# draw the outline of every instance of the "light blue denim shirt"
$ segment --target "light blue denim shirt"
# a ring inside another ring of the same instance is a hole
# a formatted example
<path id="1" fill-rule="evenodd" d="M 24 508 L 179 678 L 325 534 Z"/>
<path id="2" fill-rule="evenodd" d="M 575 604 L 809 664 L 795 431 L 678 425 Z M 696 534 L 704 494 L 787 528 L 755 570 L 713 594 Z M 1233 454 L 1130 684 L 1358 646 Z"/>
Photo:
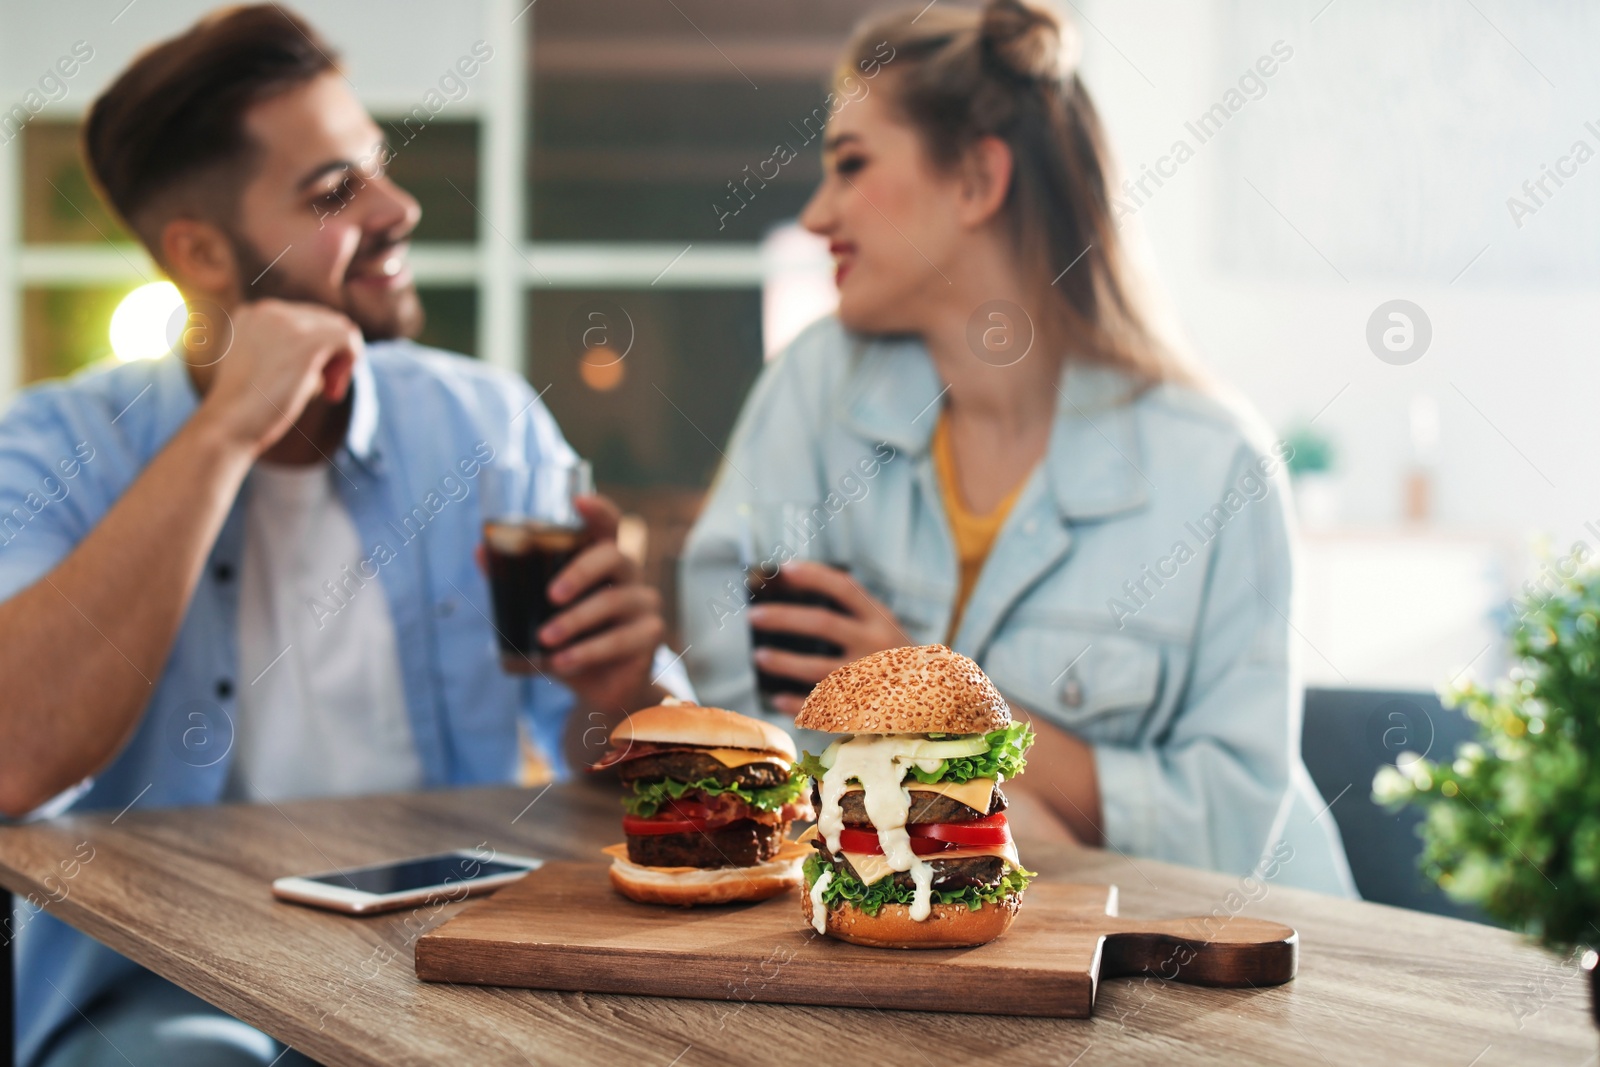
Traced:
<path id="1" fill-rule="evenodd" d="M 404 342 L 373 344 L 356 367 L 352 417 L 345 444 L 332 458 L 337 491 L 371 555 L 351 574 L 330 575 L 330 597 L 357 595 L 363 581 L 380 581 L 393 617 L 410 725 L 428 787 L 512 782 L 519 766 L 517 720 L 521 717 L 560 771 L 560 735 L 573 699 L 568 689 L 546 680 L 512 677 L 500 669 L 486 581 L 473 560 L 481 529 L 476 476 L 485 462 L 537 464 L 572 453 L 551 416 L 523 380 L 480 363 Z M 196 409 L 198 398 L 182 364 L 170 358 L 96 369 L 23 392 L 0 423 L 0 602 L 33 584 L 57 565 L 94 526 Z M 211 553 L 166 667 L 132 738 L 109 767 L 47 808 L 53 812 L 211 804 L 220 801 L 229 769 L 236 693 L 252 680 L 238 677 L 236 621 L 248 478 Z M 29 1064 L 48 1035 L 100 992 L 132 971 L 128 961 L 25 903 L 11 919 L 19 933 L 19 1062 Z"/>
<path id="2" fill-rule="evenodd" d="M 1172 383 L 1139 391 L 1114 370 L 1072 364 L 1063 380 L 1049 447 L 1007 517 L 961 617 L 952 647 L 976 659 L 1007 698 L 1090 742 L 1097 763 L 1106 841 L 1124 852 L 1343 894 L 1354 892 L 1338 837 L 1299 756 L 1301 701 L 1291 629 L 1293 587 L 1283 459 L 1242 416 L 1209 395 Z M 845 564 L 919 644 L 945 641 L 958 581 L 957 559 L 929 449 L 943 387 L 921 342 L 857 339 L 830 317 L 813 326 L 763 372 L 739 419 L 709 501 L 688 542 L 679 583 L 689 673 L 703 702 L 753 712 L 758 709 L 739 562 L 740 504 L 757 501 L 807 504 L 812 516 L 793 536 L 818 558 Z"/>

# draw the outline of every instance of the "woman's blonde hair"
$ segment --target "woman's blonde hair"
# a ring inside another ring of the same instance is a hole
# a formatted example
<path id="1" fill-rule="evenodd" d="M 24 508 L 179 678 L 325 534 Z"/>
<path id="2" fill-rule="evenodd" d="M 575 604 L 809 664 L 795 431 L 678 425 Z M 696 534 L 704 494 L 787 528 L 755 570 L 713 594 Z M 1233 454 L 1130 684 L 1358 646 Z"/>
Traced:
<path id="1" fill-rule="evenodd" d="M 1113 165 L 1096 110 L 1077 74 L 1078 39 L 1074 30 L 1049 12 L 1015 0 L 991 0 L 980 9 L 947 7 L 911 8 L 868 21 L 855 32 L 841 60 L 839 77 L 877 62 L 890 74 L 886 87 L 891 103 L 919 134 L 935 167 L 958 167 L 976 141 L 992 135 L 1007 143 L 1014 160 L 1005 209 L 1014 247 L 1039 284 L 1056 327 L 1078 344 L 1077 354 L 1120 367 L 1138 381 L 1196 380 L 1183 355 L 1156 325 L 1149 295 L 1118 232 L 1112 206 Z M 885 43 L 893 50 L 887 63 L 882 50 Z"/>

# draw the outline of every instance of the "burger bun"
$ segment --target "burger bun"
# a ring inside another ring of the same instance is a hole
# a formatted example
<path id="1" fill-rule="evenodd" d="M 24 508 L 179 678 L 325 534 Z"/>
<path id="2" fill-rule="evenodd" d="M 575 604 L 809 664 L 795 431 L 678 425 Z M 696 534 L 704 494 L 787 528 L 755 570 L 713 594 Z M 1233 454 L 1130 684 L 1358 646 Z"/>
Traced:
<path id="1" fill-rule="evenodd" d="M 835 669 L 812 689 L 795 721 L 798 727 L 832 733 L 911 734 L 938 732 L 967 735 L 985 733 L 1007 727 L 1013 721 L 1008 704 L 975 661 L 942 645 L 901 646 L 876 652 Z"/>
<path id="2" fill-rule="evenodd" d="M 852 904 L 844 903 L 827 910 L 826 935 L 851 943 L 877 948 L 930 949 L 973 947 L 993 941 L 1006 932 L 1020 908 L 1022 894 L 1010 893 L 997 902 L 984 904 L 975 912 L 963 904 L 933 904 L 927 920 L 918 921 L 911 918 L 909 905 L 884 904 L 875 916 L 867 914 Z M 813 904 L 809 893 L 802 893 L 803 912 L 808 926 L 813 926 Z"/>
<path id="3" fill-rule="evenodd" d="M 798 757 L 793 741 L 785 731 L 772 723 L 724 709 L 684 703 L 676 703 L 645 708 L 631 714 L 611 732 L 612 745 L 625 745 L 635 741 L 696 746 L 710 748 L 741 748 L 776 753 L 792 761 Z"/>
<path id="4" fill-rule="evenodd" d="M 692 867 L 653 867 L 633 863 L 627 857 L 626 844 L 613 845 L 602 850 L 614 860 L 608 874 L 613 888 L 622 895 L 641 903 L 684 907 L 765 900 L 803 884 L 801 865 L 810 850 L 787 841 L 773 860 L 751 867 L 696 868 Z"/>

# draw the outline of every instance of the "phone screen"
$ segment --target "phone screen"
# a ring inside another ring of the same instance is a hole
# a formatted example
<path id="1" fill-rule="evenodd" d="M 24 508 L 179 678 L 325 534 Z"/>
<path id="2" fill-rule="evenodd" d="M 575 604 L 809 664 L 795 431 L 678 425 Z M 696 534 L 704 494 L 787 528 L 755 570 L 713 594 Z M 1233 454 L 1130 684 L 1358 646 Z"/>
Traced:
<path id="1" fill-rule="evenodd" d="M 493 860 L 480 860 L 470 855 L 447 854 L 409 860 L 382 866 L 353 869 L 340 874 L 333 874 L 307 879 L 318 883 L 345 888 L 351 888 L 378 895 L 406 892 L 434 886 L 453 885 L 501 874 L 527 871 L 527 866 L 508 864 Z"/>

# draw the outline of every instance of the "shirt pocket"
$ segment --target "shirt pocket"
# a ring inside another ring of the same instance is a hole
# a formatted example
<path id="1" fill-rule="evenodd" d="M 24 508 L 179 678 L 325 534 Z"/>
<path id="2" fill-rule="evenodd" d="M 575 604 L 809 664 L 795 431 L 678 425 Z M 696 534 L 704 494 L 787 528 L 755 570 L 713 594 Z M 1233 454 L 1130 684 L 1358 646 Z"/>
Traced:
<path id="1" fill-rule="evenodd" d="M 1006 696 L 1088 741 L 1119 744 L 1136 743 L 1158 705 L 1164 673 L 1164 656 L 1159 644 L 1123 636 L 1031 624 L 992 646 L 985 667 Z"/>

